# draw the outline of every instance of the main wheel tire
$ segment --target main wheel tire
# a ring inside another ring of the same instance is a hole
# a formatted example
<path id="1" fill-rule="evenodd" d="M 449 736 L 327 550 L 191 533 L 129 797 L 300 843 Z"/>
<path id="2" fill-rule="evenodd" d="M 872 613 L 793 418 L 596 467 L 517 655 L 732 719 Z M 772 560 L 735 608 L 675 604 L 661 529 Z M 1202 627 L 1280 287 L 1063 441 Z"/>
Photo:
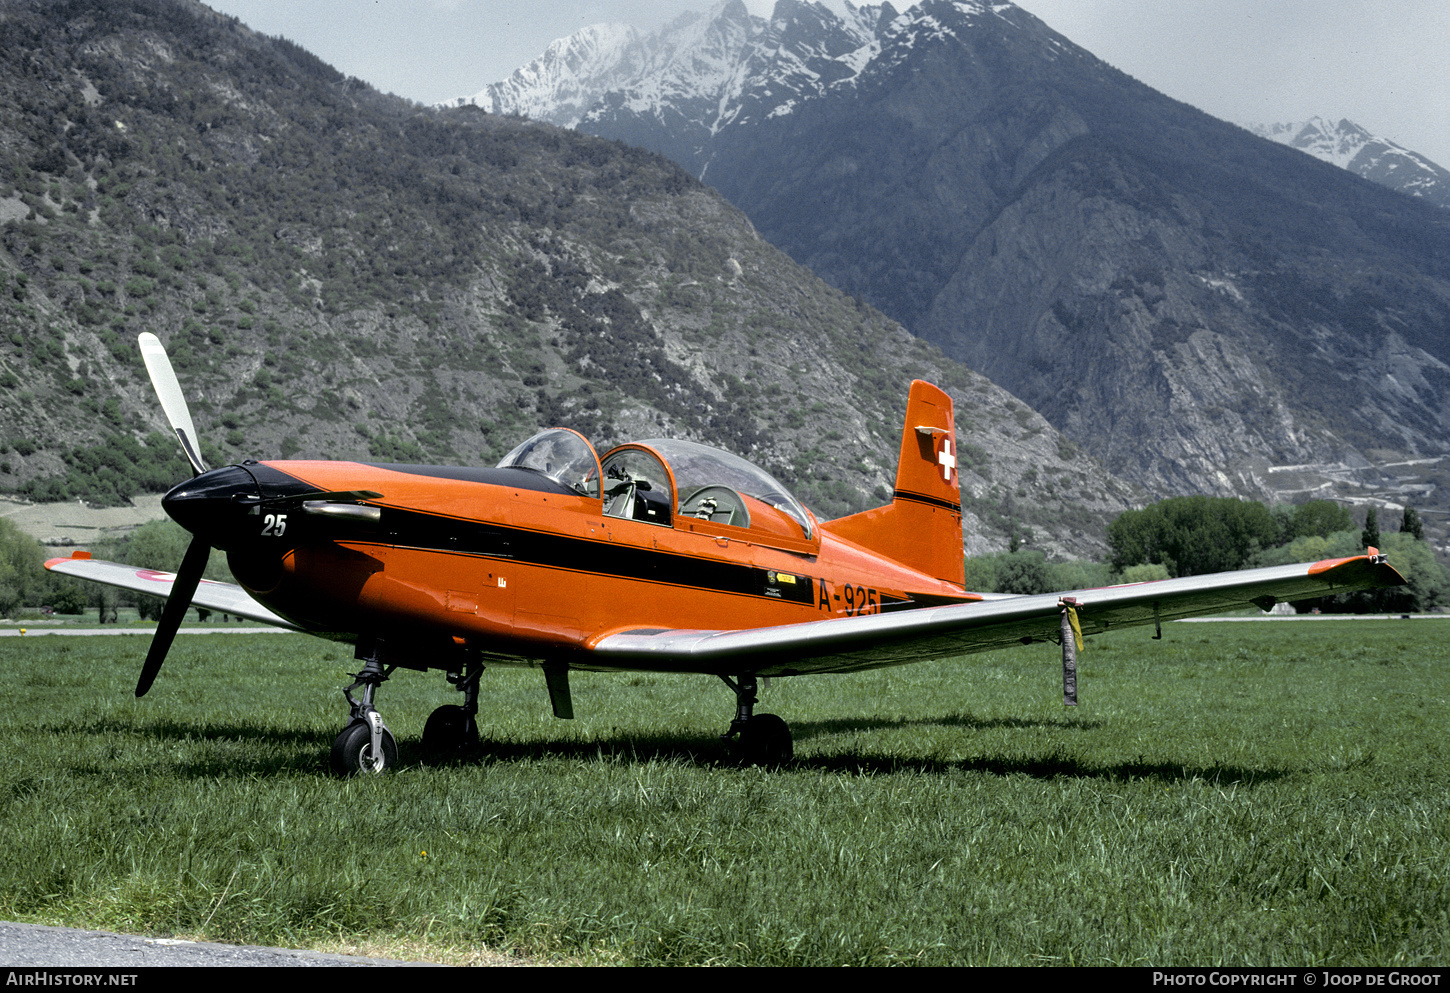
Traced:
<path id="1" fill-rule="evenodd" d="M 381 737 L 381 762 L 376 761 L 372 751 L 371 729 L 368 723 L 360 720 L 349 724 L 334 741 L 330 759 L 332 771 L 340 777 L 349 777 L 362 773 L 381 773 L 395 767 L 398 761 L 398 753 L 395 741 L 390 731 L 383 729 Z"/>
<path id="2" fill-rule="evenodd" d="M 467 756 L 478 747 L 478 732 L 476 722 L 460 705 L 445 705 L 433 710 L 425 725 L 422 742 L 425 754 L 431 759 L 437 761 L 447 761 Z"/>
<path id="3" fill-rule="evenodd" d="M 742 759 L 748 764 L 759 765 L 769 768 L 778 768 L 789 764 L 793 759 L 793 742 L 789 727 L 783 719 L 771 714 L 759 714 L 748 720 L 740 734 L 740 751 Z"/>

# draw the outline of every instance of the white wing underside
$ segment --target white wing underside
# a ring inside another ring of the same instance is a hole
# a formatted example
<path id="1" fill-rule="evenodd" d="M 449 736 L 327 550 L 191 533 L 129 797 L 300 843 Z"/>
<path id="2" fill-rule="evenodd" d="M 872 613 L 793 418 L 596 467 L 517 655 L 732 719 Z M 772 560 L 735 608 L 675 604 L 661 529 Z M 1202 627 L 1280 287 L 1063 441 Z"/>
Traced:
<path id="1" fill-rule="evenodd" d="M 994 597 L 982 601 L 856 617 L 845 617 L 771 627 L 726 630 L 632 629 L 605 635 L 569 661 L 570 668 L 600 670 L 639 670 L 776 675 L 856 671 L 999 649 L 1036 641 L 1058 641 L 1064 598 L 1074 599 L 1084 635 L 1124 627 L 1292 601 L 1368 588 L 1404 585 L 1404 579 L 1380 557 L 1362 557 L 1031 596 Z M 55 572 L 156 596 L 169 595 L 175 575 L 92 559 L 54 559 L 45 564 Z M 237 585 L 203 580 L 192 601 L 195 605 L 296 630 L 305 629 L 271 612 Z"/>
<path id="2" fill-rule="evenodd" d="M 99 560 L 98 559 L 52 559 L 46 563 L 47 568 L 55 572 L 162 598 L 169 596 L 176 574 Z M 191 602 L 194 606 L 255 620 L 293 630 L 305 630 L 272 612 L 254 599 L 240 586 L 202 579 Z"/>

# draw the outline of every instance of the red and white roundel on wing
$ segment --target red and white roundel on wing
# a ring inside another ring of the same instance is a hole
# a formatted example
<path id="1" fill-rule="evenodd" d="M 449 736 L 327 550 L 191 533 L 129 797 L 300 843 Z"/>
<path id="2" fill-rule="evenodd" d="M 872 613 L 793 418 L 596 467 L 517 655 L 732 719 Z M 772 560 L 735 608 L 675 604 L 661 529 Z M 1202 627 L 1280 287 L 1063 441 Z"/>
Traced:
<path id="1" fill-rule="evenodd" d="M 952 479 L 952 474 L 957 465 L 957 461 L 952 437 L 945 433 L 940 436 L 940 442 L 937 453 L 937 461 L 941 468 L 944 482 L 950 483 Z"/>

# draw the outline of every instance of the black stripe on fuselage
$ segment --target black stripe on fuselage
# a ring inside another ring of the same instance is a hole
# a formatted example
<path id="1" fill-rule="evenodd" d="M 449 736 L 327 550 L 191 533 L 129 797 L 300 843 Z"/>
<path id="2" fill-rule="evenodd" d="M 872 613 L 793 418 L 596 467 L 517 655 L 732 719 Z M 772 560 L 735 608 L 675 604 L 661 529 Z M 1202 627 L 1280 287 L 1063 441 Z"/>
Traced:
<path id="1" fill-rule="evenodd" d="M 381 541 L 398 546 L 495 558 L 566 570 L 808 604 L 816 604 L 815 580 L 808 576 L 642 548 L 623 544 L 384 507 L 380 526 L 370 534 L 358 533 L 358 541 Z M 779 580 L 782 574 L 795 578 L 795 582 Z"/>
<path id="2" fill-rule="evenodd" d="M 522 490 L 578 496 L 578 492 L 538 471 L 520 467 L 488 468 L 420 465 L 389 463 L 356 463 L 367 467 L 411 475 L 476 483 Z M 276 466 L 249 460 L 240 464 L 257 482 L 264 500 L 271 501 L 301 497 L 322 492 L 320 488 L 297 477 Z M 375 485 L 386 486 L 385 482 L 374 481 Z"/>

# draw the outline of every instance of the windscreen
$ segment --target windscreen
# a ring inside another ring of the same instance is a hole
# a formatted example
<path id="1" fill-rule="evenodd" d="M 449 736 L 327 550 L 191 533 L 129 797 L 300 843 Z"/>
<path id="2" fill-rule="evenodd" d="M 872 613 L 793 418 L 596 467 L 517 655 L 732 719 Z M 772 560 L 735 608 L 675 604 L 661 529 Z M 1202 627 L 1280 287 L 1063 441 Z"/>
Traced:
<path id="1" fill-rule="evenodd" d="M 599 466 L 597 456 L 589 442 L 576 432 L 566 429 L 550 429 L 538 433 L 509 452 L 498 464 L 499 468 L 520 468 L 538 472 L 585 496 L 600 498 Z"/>

